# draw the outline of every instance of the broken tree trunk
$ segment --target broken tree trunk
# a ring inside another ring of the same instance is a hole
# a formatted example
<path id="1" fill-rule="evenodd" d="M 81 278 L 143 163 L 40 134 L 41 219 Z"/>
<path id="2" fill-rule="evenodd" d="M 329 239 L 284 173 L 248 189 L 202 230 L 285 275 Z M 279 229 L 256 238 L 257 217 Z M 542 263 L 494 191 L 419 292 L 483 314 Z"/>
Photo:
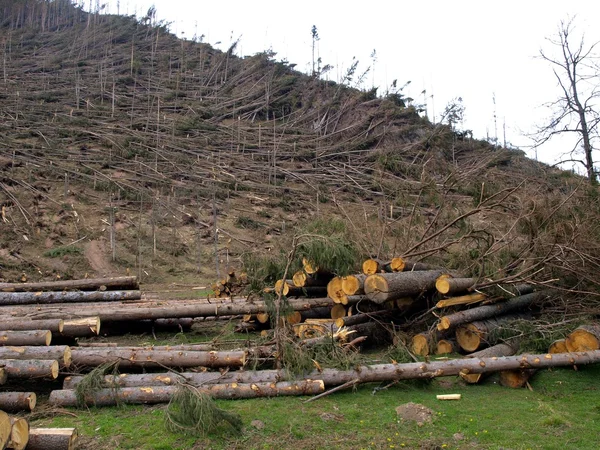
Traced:
<path id="1" fill-rule="evenodd" d="M 0 346 L 49 346 L 53 335 L 49 330 L 25 330 L 23 331 L 0 331 Z"/>
<path id="2" fill-rule="evenodd" d="M 72 349 L 72 363 L 77 366 L 96 367 L 104 363 L 113 361 L 117 362 L 119 368 L 144 367 L 211 367 L 215 368 L 222 367 L 242 367 L 246 363 L 246 351 L 186 351 L 152 350 L 122 350 L 118 348 L 78 348 Z"/>
<path id="3" fill-rule="evenodd" d="M 60 291 L 38 292 L 0 292 L 0 305 L 16 305 L 39 304 L 68 303 L 101 301 L 103 302 L 133 300 L 139 300 L 141 297 L 141 291 L 134 291 Z"/>
<path id="4" fill-rule="evenodd" d="M 386 273 L 370 275 L 364 282 L 364 288 L 366 296 L 372 301 L 376 303 L 381 304 L 387 301 L 409 296 L 415 296 L 434 288 L 436 280 L 443 272 L 439 270 L 434 271 L 426 271 Z"/>
<path id="5" fill-rule="evenodd" d="M 0 410 L 11 412 L 19 412 L 24 411 L 29 412 L 34 410 L 38 398 L 34 392 L 2 392 L 0 395 Z"/>
<path id="6" fill-rule="evenodd" d="M 78 434 L 75 428 L 30 428 L 29 433 L 29 441 L 27 446 L 27 450 L 75 450 L 77 441 Z"/>
<path id="7" fill-rule="evenodd" d="M 320 380 L 305 380 L 296 382 L 260 383 L 244 384 L 238 383 L 213 385 L 200 387 L 199 390 L 219 399 L 243 399 L 265 397 L 311 395 L 317 394 L 324 391 L 324 383 Z M 148 404 L 167 403 L 180 387 L 177 386 L 154 386 L 150 387 L 136 387 L 116 389 L 103 389 L 85 397 L 85 406 L 112 406 L 123 403 L 134 404 Z M 50 393 L 49 401 L 53 406 L 68 407 L 79 406 L 74 390 L 55 390 Z"/>
<path id="8" fill-rule="evenodd" d="M 501 343 L 466 356 L 466 358 L 490 358 L 506 356 L 511 356 L 515 354 L 517 349 L 517 345 L 505 343 Z M 482 380 L 484 374 L 480 373 L 473 373 L 467 370 L 459 372 L 459 376 L 466 382 L 470 384 L 475 384 Z"/>
<path id="9" fill-rule="evenodd" d="M 10 438 L 11 429 L 12 427 L 11 423 L 10 418 L 6 412 L 0 410 L 0 449 L 5 449 L 8 442 Z"/>
<path id="10" fill-rule="evenodd" d="M 26 346 L 16 347 L 12 346 L 6 347 L 0 347 L 0 359 L 31 360 L 57 360 L 61 367 L 69 367 L 71 363 L 71 350 L 69 346 L 60 345 L 56 346 Z"/>
<path id="11" fill-rule="evenodd" d="M 476 280 L 473 278 L 461 278 L 441 277 L 436 280 L 435 287 L 440 294 L 445 295 L 458 293 L 466 291 L 475 284 Z"/>
<path id="12" fill-rule="evenodd" d="M 127 277 L 119 277 L 75 280 L 66 280 L 47 282 L 19 283 L 0 283 L 0 291 L 7 292 L 25 292 L 48 291 L 79 290 L 113 290 L 117 289 L 130 290 L 136 290 L 140 288 L 136 276 L 129 276 Z"/>
<path id="13" fill-rule="evenodd" d="M 523 320 L 532 317 L 528 314 L 523 313 L 521 314 L 516 314 L 503 316 L 483 321 L 478 321 L 459 326 L 456 330 L 456 338 L 460 347 L 467 352 L 473 352 L 485 346 L 495 344 L 500 337 L 492 331 L 498 330 L 508 324 L 519 320 Z"/>
<path id="14" fill-rule="evenodd" d="M 64 323 L 62 319 L 34 320 L 29 320 L 6 318 L 2 317 L 0 320 L 0 331 L 15 331 L 38 330 L 48 330 L 54 333 L 59 333 L 63 331 Z"/>
<path id="15" fill-rule="evenodd" d="M 58 377 L 59 369 L 59 363 L 55 360 L 27 360 L 5 359 L 0 359 L 0 367 L 3 367 L 9 379 L 16 378 L 48 378 L 55 379 Z"/>
<path id="16" fill-rule="evenodd" d="M 581 326 L 574 330 L 571 334 L 566 337 L 565 342 L 566 347 L 569 352 L 576 352 L 590 350 L 598 350 L 600 347 L 600 324 L 590 324 Z"/>
<path id="17" fill-rule="evenodd" d="M 509 312 L 518 311 L 527 308 L 536 302 L 542 301 L 550 296 L 549 291 L 541 291 L 534 293 L 528 294 L 491 305 L 486 305 L 472 308 L 441 317 L 437 326 L 438 330 L 447 330 L 462 324 L 481 320 L 503 315 Z"/>
<path id="18" fill-rule="evenodd" d="M 9 441 L 6 447 L 13 450 L 24 450 L 28 444 L 29 438 L 29 423 L 26 419 L 22 418 L 16 418 L 10 417 L 11 425 L 11 431 Z"/>

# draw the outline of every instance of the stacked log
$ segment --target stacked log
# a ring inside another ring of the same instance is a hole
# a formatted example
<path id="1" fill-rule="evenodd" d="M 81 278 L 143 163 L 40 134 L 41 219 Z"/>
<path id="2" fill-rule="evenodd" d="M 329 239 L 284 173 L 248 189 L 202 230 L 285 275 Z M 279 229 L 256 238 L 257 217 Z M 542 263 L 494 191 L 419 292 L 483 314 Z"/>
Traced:
<path id="1" fill-rule="evenodd" d="M 584 325 L 579 327 L 566 337 L 565 342 L 566 349 L 570 352 L 579 352 L 589 350 L 598 350 L 600 347 L 600 324 L 592 324 L 588 325 Z"/>
<path id="2" fill-rule="evenodd" d="M 478 321 L 459 326 L 456 331 L 456 338 L 460 347 L 467 352 L 473 352 L 483 347 L 494 343 L 500 337 L 493 336 L 492 332 L 511 322 L 525 319 L 531 316 L 524 314 L 518 314 L 514 315 L 507 315 L 494 318 L 483 321 Z"/>
<path id="3" fill-rule="evenodd" d="M 0 395 L 0 410 L 8 412 L 19 412 L 23 411 L 30 412 L 36 407 L 37 401 L 37 395 L 33 392 L 2 392 Z"/>
<path id="4" fill-rule="evenodd" d="M 74 450 L 77 444 L 78 434 L 75 428 L 29 428 L 29 441 L 26 448 L 28 450 Z"/>

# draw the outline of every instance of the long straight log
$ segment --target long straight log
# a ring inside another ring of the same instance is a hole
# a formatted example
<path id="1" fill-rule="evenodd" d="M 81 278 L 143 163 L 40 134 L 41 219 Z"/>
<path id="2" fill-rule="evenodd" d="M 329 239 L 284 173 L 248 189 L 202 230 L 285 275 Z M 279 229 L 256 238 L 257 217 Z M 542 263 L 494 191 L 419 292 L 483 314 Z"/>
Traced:
<path id="1" fill-rule="evenodd" d="M 305 380 L 296 382 L 261 383 L 243 384 L 239 383 L 227 384 L 220 384 L 201 387 L 199 389 L 215 398 L 224 399 L 244 399 L 264 397 L 312 395 L 324 392 L 324 383 L 320 380 Z M 121 403 L 136 404 L 150 404 L 167 403 L 178 390 L 179 386 L 153 386 L 149 387 L 132 387 L 117 389 L 103 389 L 85 398 L 85 406 L 113 406 Z M 75 390 L 55 390 L 50 393 L 49 401 L 53 406 L 68 407 L 78 406 Z"/>
<path id="2" fill-rule="evenodd" d="M 126 277 L 98 278 L 94 279 L 66 280 L 46 282 L 18 283 L 0 283 L 0 291 L 7 292 L 21 292 L 52 291 L 75 290 L 113 290 L 118 289 L 135 290 L 140 288 L 136 276 L 128 276 Z"/>
<path id="3" fill-rule="evenodd" d="M 29 441 L 25 450 L 75 450 L 78 438 L 78 434 L 76 428 L 30 428 L 29 433 Z"/>
<path id="4" fill-rule="evenodd" d="M 73 348 L 72 353 L 72 363 L 77 366 L 97 367 L 106 362 L 115 361 L 120 369 L 136 367 L 211 367 L 215 368 L 222 367 L 243 367 L 246 361 L 246 351 L 211 351 L 207 352 L 199 351 L 127 350 L 122 350 L 118 348 Z"/>
<path id="5" fill-rule="evenodd" d="M 0 319 L 0 331 L 15 331 L 38 330 L 48 330 L 54 333 L 60 333 L 63 331 L 64 323 L 62 319 L 34 320 L 15 319 L 2 317 Z"/>
<path id="6" fill-rule="evenodd" d="M 547 299 L 550 295 L 550 291 L 542 291 L 513 298 L 509 300 L 491 305 L 487 305 L 475 307 L 448 315 L 442 317 L 437 326 L 438 330 L 447 330 L 462 324 L 486 319 L 506 314 L 510 312 L 522 310 L 537 302 Z"/>
<path id="7" fill-rule="evenodd" d="M 441 294 L 445 295 L 449 294 L 453 294 L 466 291 L 475 284 L 476 280 L 473 278 L 461 278 L 441 277 L 436 280 L 436 290 Z"/>
<path id="8" fill-rule="evenodd" d="M 446 376 L 457 376 L 461 373 L 483 373 L 498 372 L 504 370 L 583 365 L 600 362 L 600 350 L 595 351 L 554 354 L 545 354 L 521 355 L 501 357 L 464 358 L 440 361 L 419 362 L 402 364 L 382 364 L 366 366 L 360 366 L 350 370 L 325 369 L 307 374 L 306 379 L 321 379 L 326 386 L 336 386 L 356 380 L 361 383 L 372 382 L 387 382 L 410 379 L 427 379 Z M 177 374 L 171 373 L 138 375 L 124 374 L 113 378 L 109 383 L 114 383 L 120 386 L 134 386 L 139 384 L 173 385 L 182 381 L 179 377 L 191 385 L 201 385 L 213 383 L 247 383 L 285 381 L 289 375 L 285 371 L 267 370 L 254 372 L 250 371 L 229 372 L 224 374 L 216 373 L 187 373 Z M 73 388 L 82 378 L 73 376 L 68 388 Z"/>
<path id="9" fill-rule="evenodd" d="M 2 392 L 0 395 L 0 410 L 13 413 L 23 411 L 30 412 L 35 408 L 37 401 L 37 395 L 33 392 Z"/>
<path id="10" fill-rule="evenodd" d="M 50 345 L 52 337 L 52 333 L 48 330 L 25 330 L 21 331 L 0 331 L 0 346 L 46 346 Z"/>
<path id="11" fill-rule="evenodd" d="M 502 343 L 495 345 L 466 356 L 468 358 L 490 358 L 506 356 L 511 356 L 515 354 L 517 350 L 517 345 L 512 345 L 508 343 Z M 484 374 L 480 373 L 473 373 L 465 370 L 460 372 L 459 375 L 463 380 L 469 384 L 476 384 L 483 378 Z"/>
<path id="12" fill-rule="evenodd" d="M 18 312 L 26 316 L 33 316 L 37 318 L 62 318 L 99 316 L 101 321 L 112 322 L 123 321 L 186 317 L 232 316 L 248 314 L 255 314 L 268 311 L 268 307 L 264 302 L 232 303 L 219 302 L 214 304 L 207 304 L 204 300 L 180 306 L 173 304 L 165 306 L 159 303 L 152 306 L 145 307 L 138 304 L 129 306 L 122 304 L 117 307 L 107 309 L 105 305 L 101 307 L 89 307 L 82 303 L 80 307 L 70 305 L 39 307 L 33 312 L 27 309 L 17 310 L 9 309 L 10 313 Z M 333 301 L 329 298 L 304 298 L 287 302 L 291 310 L 300 311 L 308 310 L 319 307 L 333 306 Z M 366 296 L 347 296 L 348 304 L 354 304 L 367 299 Z M 3 312 L 0 308 L 0 319 Z"/>
<path id="13" fill-rule="evenodd" d="M 24 418 L 10 417 L 11 425 L 11 429 L 10 438 L 8 443 L 7 448 L 14 450 L 24 450 L 28 444 L 29 438 L 29 422 Z"/>
<path id="14" fill-rule="evenodd" d="M 376 303 L 380 304 L 390 300 L 394 300 L 402 297 L 415 296 L 427 291 L 435 288 L 436 279 L 442 274 L 442 270 L 436 270 L 432 271 L 425 271 L 386 273 L 370 275 L 364 282 L 364 290 L 368 298 Z"/>
<path id="15" fill-rule="evenodd" d="M 487 345 L 492 345 L 496 343 L 497 338 L 492 335 L 492 331 L 496 330 L 511 322 L 525 319 L 531 317 L 531 314 L 522 313 L 503 316 L 483 321 L 479 321 L 473 322 L 459 326 L 456 330 L 456 338 L 460 347 L 467 352 L 473 352 Z"/>
<path id="16" fill-rule="evenodd" d="M 55 379 L 58 377 L 59 369 L 59 363 L 55 360 L 22 360 L 0 359 L 0 367 L 3 367 L 9 379 L 16 378 L 48 378 Z"/>
<path id="17" fill-rule="evenodd" d="M 42 347 L 38 346 L 2 347 L 0 347 L 0 359 L 29 360 L 57 360 L 61 367 L 70 367 L 71 363 L 71 350 L 69 346 L 62 345 L 46 346 Z"/>
<path id="18" fill-rule="evenodd" d="M 0 305 L 16 305 L 39 304 L 69 303 L 95 301 L 99 301 L 108 302 L 113 301 L 136 300 L 141 299 L 141 292 L 136 290 L 130 291 L 107 291 L 103 292 L 99 291 L 64 291 L 57 292 L 53 291 L 49 292 L 0 292 Z"/>

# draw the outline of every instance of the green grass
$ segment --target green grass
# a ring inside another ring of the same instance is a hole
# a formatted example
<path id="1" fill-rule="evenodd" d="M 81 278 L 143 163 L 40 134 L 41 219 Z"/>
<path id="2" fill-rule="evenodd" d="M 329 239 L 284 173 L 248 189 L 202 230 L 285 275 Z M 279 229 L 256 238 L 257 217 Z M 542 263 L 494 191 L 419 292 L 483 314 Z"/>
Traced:
<path id="1" fill-rule="evenodd" d="M 531 382 L 534 390 L 504 388 L 495 383 L 493 375 L 481 385 L 466 386 L 454 378 L 439 379 L 428 385 L 408 383 L 399 384 L 372 394 L 375 385 L 364 385 L 353 391 L 340 392 L 307 404 L 301 402 L 306 399 L 295 397 L 231 401 L 217 400 L 219 407 L 240 415 L 246 428 L 241 435 L 229 429 L 200 438 L 189 437 L 164 431 L 164 406 L 131 406 L 73 411 L 75 416 L 62 416 L 32 421 L 32 426 L 77 427 L 83 437 L 82 448 L 147 449 L 365 449 L 391 449 L 395 448 L 444 449 L 597 449 L 600 426 L 600 399 L 597 381 L 600 377 L 600 364 L 575 371 L 568 369 L 545 370 L 535 375 Z M 420 403 L 434 411 L 434 423 L 418 426 L 414 423 L 404 423 L 397 418 L 395 407 L 408 402 Z M 438 401 L 435 394 L 461 393 L 461 401 Z M 251 426 L 252 421 L 260 421 L 265 428 Z"/>

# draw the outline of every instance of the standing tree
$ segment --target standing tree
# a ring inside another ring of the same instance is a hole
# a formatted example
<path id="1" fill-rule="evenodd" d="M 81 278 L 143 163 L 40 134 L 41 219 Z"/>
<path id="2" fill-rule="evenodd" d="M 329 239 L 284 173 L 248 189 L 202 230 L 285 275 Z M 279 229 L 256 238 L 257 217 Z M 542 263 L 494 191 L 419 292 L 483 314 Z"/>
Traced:
<path id="1" fill-rule="evenodd" d="M 311 29 L 312 41 L 312 74 L 314 77 L 317 73 L 315 69 L 315 52 L 316 42 L 319 41 L 319 37 L 318 32 L 316 25 L 313 25 Z"/>
<path id="2" fill-rule="evenodd" d="M 577 140 L 570 152 L 570 159 L 560 162 L 575 162 L 580 163 L 585 167 L 590 184 L 598 185 L 597 172 L 594 166 L 594 141 L 598 139 L 598 124 L 600 120 L 600 112 L 598 102 L 600 95 L 598 83 L 600 79 L 597 62 L 597 57 L 594 52 L 597 42 L 590 46 L 586 46 L 583 37 L 576 39 L 572 36 L 574 29 L 573 20 L 567 22 L 561 21 L 556 37 L 546 39 L 554 46 L 560 50 L 555 58 L 544 50 L 540 50 L 541 59 L 550 63 L 561 91 L 559 98 L 547 105 L 554 111 L 549 123 L 538 130 L 536 137 L 536 147 L 559 135 L 570 133 L 575 133 Z M 582 146 L 584 159 L 575 158 L 576 153 Z"/>

